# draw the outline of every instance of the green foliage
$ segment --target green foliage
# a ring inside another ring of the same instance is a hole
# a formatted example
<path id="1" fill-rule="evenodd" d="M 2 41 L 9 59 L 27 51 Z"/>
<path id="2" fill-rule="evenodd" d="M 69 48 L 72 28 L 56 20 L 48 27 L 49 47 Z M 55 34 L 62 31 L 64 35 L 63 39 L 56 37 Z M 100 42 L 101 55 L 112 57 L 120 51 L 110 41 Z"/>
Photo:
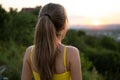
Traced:
<path id="1" fill-rule="evenodd" d="M 20 80 L 21 70 L 22 66 L 23 54 L 27 46 L 31 45 L 32 43 L 33 45 L 34 26 L 35 28 L 36 20 L 37 20 L 35 15 L 31 14 L 32 13 L 22 12 L 18 12 L 15 10 L 11 9 L 9 13 L 7 13 L 1 6 L 0 8 L 0 15 L 1 19 L 0 17 L 1 22 L 0 27 L 1 28 L 0 31 L 0 56 L 1 54 L 0 59 L 0 66 L 5 65 L 7 66 L 7 69 L 3 75 L 9 78 L 9 80 Z"/>
<path id="2" fill-rule="evenodd" d="M 33 42 L 32 39 L 33 41 L 34 26 L 35 28 L 36 20 L 37 20 L 35 16 L 36 15 L 34 15 L 30 13 L 21 12 L 17 13 L 15 11 L 11 11 L 8 15 L 8 19 L 4 24 L 3 28 L 1 32 L 2 36 L 0 36 L 1 39 L 5 41 L 12 40 L 13 40 L 17 43 L 19 44 L 23 44 L 25 45 L 29 44 Z"/>
<path id="3" fill-rule="evenodd" d="M 80 53 L 81 63 L 82 70 L 83 80 L 104 80 L 102 76 L 102 74 L 101 76 L 98 72 L 95 68 L 96 67 L 92 67 L 94 66 L 91 61 L 88 61 L 90 60 L 86 57 L 85 57 L 84 53 Z"/>
<path id="4" fill-rule="evenodd" d="M 6 34 L 6 32 L 4 32 L 5 27 L 6 29 L 5 25 L 7 20 L 8 20 L 8 16 L 6 11 L 0 6 L 0 39 L 3 39 L 4 38 L 4 34 Z"/>
<path id="5" fill-rule="evenodd" d="M 100 42 L 101 47 L 111 50 L 117 50 L 118 47 L 116 42 L 114 42 L 116 41 L 111 38 L 106 36 L 102 38 Z"/>
<path id="6" fill-rule="evenodd" d="M 25 47 L 21 45 L 18 46 L 17 44 L 12 41 L 8 42 L 7 43 L 7 44 L 2 44 L 3 43 L 4 42 L 0 43 L 1 45 L 2 43 L 1 47 L 2 46 L 1 48 L 0 46 L 0 56 L 1 54 L 0 59 L 0 65 L 6 65 L 7 67 L 7 69 L 3 75 L 8 77 L 9 79 L 10 80 L 20 80 L 21 70 L 23 56 L 23 52 L 24 52 L 26 47 Z"/>
<path id="7" fill-rule="evenodd" d="M 101 79 L 108 80 L 118 80 L 120 75 L 120 43 L 118 42 L 117 42 L 111 38 L 106 36 L 98 38 L 93 36 L 86 35 L 81 31 L 69 30 L 66 37 L 63 41 L 65 41 L 65 44 L 69 45 L 70 44 L 77 47 L 80 51 L 82 56 L 84 53 L 84 57 L 81 57 L 82 61 L 83 74 L 83 79 L 85 79 L 84 76 L 86 77 L 86 80 L 89 80 L 89 76 L 86 75 L 88 75 L 92 76 L 93 75 L 91 71 L 89 71 L 90 68 L 91 70 L 94 66 L 98 74 L 97 75 L 99 76 L 103 75 L 101 76 L 105 77 L 100 79 L 101 80 Z M 88 65 L 85 64 L 85 62 L 87 63 Z M 92 66 L 89 64 L 92 63 Z M 84 61 L 85 61 L 84 64 L 83 61 Z M 98 75 L 100 74 L 101 74 L 102 75 Z M 93 80 L 96 78 L 92 79 Z M 95 79 L 98 80 L 99 80 L 99 79 Z M 85 60 L 84 58 L 85 56 Z M 88 67 L 85 67 L 86 66 Z"/>
<path id="8" fill-rule="evenodd" d="M 31 12 L 33 13 L 33 14 L 37 16 L 38 16 L 39 12 L 39 10 L 41 9 L 37 8 Z M 40 8 L 41 8 L 41 7 L 40 6 Z"/>
<path id="9" fill-rule="evenodd" d="M 88 61 L 90 60 L 86 57 L 85 57 L 84 53 L 80 53 L 81 63 L 82 71 L 84 71 L 82 72 L 87 71 L 93 67 L 93 65 L 91 61 Z"/>
<path id="10" fill-rule="evenodd" d="M 89 46 L 94 48 L 97 47 L 98 41 L 98 39 L 96 37 L 90 36 L 87 35 L 84 40 L 85 40 L 85 43 Z"/>
<path id="11" fill-rule="evenodd" d="M 97 69 L 93 69 L 90 73 L 90 71 L 87 71 L 83 72 L 83 80 L 103 80 L 105 79 L 101 76 L 103 75 L 97 74 L 99 73 L 95 70 Z"/>
<path id="12" fill-rule="evenodd" d="M 80 31 L 80 29 L 77 33 L 77 34 L 79 37 L 84 36 L 87 34 L 83 31 Z"/>
<path id="13" fill-rule="evenodd" d="M 22 43 L 26 45 L 27 44 L 33 43 L 30 41 L 33 40 L 33 36 L 35 24 L 36 24 L 36 20 L 35 16 L 29 13 L 24 13 L 20 12 L 22 13 L 18 13 L 15 17 L 13 21 L 14 22 L 14 26 L 12 30 L 14 31 L 14 34 L 11 35 L 14 35 L 13 38 L 16 42 L 17 40 L 17 43 L 21 44 Z"/>

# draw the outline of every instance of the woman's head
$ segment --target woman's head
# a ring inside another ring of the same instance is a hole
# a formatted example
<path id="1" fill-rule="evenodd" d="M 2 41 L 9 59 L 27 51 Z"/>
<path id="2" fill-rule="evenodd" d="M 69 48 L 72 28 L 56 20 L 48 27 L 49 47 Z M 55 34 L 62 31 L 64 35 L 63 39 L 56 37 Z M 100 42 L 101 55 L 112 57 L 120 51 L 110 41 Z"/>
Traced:
<path id="1" fill-rule="evenodd" d="M 46 5 L 45 5 L 40 11 L 39 15 L 38 20 L 35 31 L 35 38 L 34 42 L 35 46 L 35 58 L 34 58 L 36 69 L 37 67 L 38 72 L 40 75 L 41 80 L 52 80 L 52 75 L 53 77 L 54 71 L 55 59 L 58 48 L 58 43 L 59 45 L 58 39 L 64 36 L 66 32 L 67 17 L 66 14 L 64 7 L 58 4 L 50 3 Z"/>
<path id="2" fill-rule="evenodd" d="M 63 33 L 61 32 L 65 30 L 67 26 L 66 25 L 67 22 L 66 21 L 67 19 L 66 12 L 63 6 L 59 4 L 50 3 L 46 5 L 40 10 L 39 17 L 40 18 L 44 16 L 45 18 L 45 16 L 50 19 L 54 26 L 53 27 L 55 28 L 56 32 L 56 36 L 59 37 L 65 34 L 61 34 Z"/>

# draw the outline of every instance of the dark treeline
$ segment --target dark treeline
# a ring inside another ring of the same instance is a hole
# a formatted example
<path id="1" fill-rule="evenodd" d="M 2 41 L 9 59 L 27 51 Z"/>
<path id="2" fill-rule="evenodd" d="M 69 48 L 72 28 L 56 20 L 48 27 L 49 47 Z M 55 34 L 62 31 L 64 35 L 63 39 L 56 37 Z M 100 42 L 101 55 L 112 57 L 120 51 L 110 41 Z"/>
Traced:
<path id="1" fill-rule="evenodd" d="M 34 29 L 36 24 L 37 19 L 37 15 L 39 10 L 36 9 L 31 12 L 21 12 L 23 11 L 18 12 L 15 10 L 11 8 L 9 12 L 6 12 L 0 5 L 0 66 L 5 65 L 7 66 L 7 70 L 3 73 L 3 76 L 7 76 L 9 79 L 10 80 L 20 80 L 22 65 L 23 56 L 26 48 L 31 45 L 33 44 L 34 33 Z M 91 36 L 86 35 L 86 33 L 82 31 L 68 30 L 68 31 L 64 40 L 63 41 L 64 44 L 68 45 L 72 45 L 77 47 L 80 51 L 80 55 L 81 59 L 83 76 L 83 80 L 119 80 L 120 78 L 120 42 L 117 42 L 111 38 L 106 36 L 99 38 Z"/>

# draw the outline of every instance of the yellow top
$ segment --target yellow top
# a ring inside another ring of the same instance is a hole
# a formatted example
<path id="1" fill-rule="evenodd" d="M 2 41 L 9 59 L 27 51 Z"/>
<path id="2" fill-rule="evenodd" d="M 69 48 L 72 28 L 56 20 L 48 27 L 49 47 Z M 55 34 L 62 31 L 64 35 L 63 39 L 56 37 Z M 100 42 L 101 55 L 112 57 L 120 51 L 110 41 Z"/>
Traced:
<path id="1" fill-rule="evenodd" d="M 53 80 L 71 80 L 70 72 L 68 71 L 63 72 L 65 73 L 58 74 L 54 74 L 53 76 Z M 35 80 L 40 80 L 39 74 L 32 69 L 32 70 L 34 77 Z M 67 64 L 66 66 L 66 47 L 64 47 L 64 66 L 66 69 Z M 30 57 L 31 63 L 32 65 L 32 50 L 31 48 Z"/>

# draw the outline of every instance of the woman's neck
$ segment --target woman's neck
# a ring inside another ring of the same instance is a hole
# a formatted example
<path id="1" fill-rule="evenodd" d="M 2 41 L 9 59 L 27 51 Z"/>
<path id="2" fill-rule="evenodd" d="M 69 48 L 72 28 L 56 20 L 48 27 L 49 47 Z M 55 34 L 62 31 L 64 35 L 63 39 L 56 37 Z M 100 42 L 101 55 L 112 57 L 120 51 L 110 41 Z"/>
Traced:
<path id="1" fill-rule="evenodd" d="M 61 44 L 61 39 L 62 41 L 61 37 L 58 37 L 57 39 L 57 43 L 60 44 Z"/>

